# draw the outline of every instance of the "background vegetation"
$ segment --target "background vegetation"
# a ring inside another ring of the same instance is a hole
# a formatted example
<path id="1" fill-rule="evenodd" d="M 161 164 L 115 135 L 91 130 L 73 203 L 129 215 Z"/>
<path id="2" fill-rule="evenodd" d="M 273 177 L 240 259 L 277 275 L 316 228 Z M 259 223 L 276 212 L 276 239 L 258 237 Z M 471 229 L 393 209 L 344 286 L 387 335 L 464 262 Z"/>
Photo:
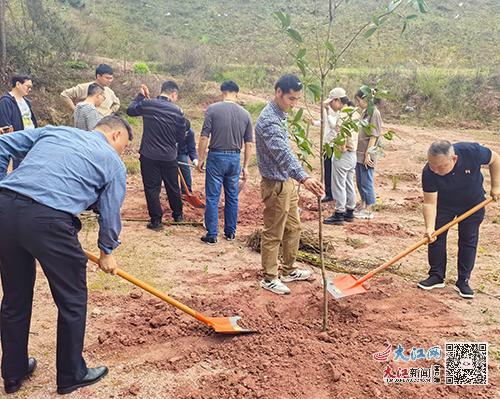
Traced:
<path id="1" fill-rule="evenodd" d="M 279 32 L 273 13 L 278 10 L 291 14 L 297 27 L 304 36 L 310 35 L 315 22 L 312 12 L 314 0 L 96 0 L 6 0 L 7 65 L 3 82 L 12 71 L 25 71 L 34 74 L 37 85 L 52 94 L 69 84 L 90 78 L 95 64 L 106 59 L 122 69 L 121 82 L 130 82 L 146 77 L 153 82 L 172 76 L 184 83 L 184 98 L 197 104 L 209 99 L 210 82 L 218 82 L 228 78 L 235 79 L 244 89 L 268 94 L 276 77 L 284 71 L 295 70 L 287 53 L 287 42 Z M 430 12 L 414 20 L 401 35 L 400 25 L 383 29 L 368 39 L 360 40 L 339 63 L 341 67 L 327 86 L 342 85 L 352 92 L 362 84 L 378 84 L 392 93 L 391 101 L 386 102 L 384 110 L 387 119 L 402 119 L 411 123 L 447 125 L 452 124 L 467 127 L 495 125 L 500 116 L 500 55 L 496 48 L 500 38 L 498 19 L 500 4 L 497 0 L 428 0 Z M 343 28 L 333 33 L 333 43 L 340 47 L 356 28 L 385 3 L 374 0 L 348 0 L 339 10 L 337 25 Z M 126 103 L 131 93 L 122 85 L 115 87 Z M 326 14 L 327 2 L 318 1 Z"/>

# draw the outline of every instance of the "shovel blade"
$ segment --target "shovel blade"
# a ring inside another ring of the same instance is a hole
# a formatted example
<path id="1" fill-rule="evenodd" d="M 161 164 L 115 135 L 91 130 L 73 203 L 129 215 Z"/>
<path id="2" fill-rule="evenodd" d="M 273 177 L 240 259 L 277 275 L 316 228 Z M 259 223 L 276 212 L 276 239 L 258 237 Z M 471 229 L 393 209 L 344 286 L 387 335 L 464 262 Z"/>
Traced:
<path id="1" fill-rule="evenodd" d="M 195 208 L 205 208 L 205 205 L 197 196 L 189 194 L 184 194 L 184 199 Z"/>
<path id="2" fill-rule="evenodd" d="M 367 292 L 367 290 L 362 284 L 356 285 L 357 281 L 356 277 L 352 275 L 347 275 L 337 278 L 332 281 L 328 280 L 327 283 L 327 290 L 335 299 L 339 299 L 344 297 Z"/>
<path id="3" fill-rule="evenodd" d="M 209 317 L 208 319 L 211 325 L 215 332 L 223 334 L 234 334 L 232 335 L 240 334 L 244 334 L 255 333 L 258 331 L 242 328 L 237 324 L 238 320 L 242 317 L 236 316 L 231 317 Z"/>

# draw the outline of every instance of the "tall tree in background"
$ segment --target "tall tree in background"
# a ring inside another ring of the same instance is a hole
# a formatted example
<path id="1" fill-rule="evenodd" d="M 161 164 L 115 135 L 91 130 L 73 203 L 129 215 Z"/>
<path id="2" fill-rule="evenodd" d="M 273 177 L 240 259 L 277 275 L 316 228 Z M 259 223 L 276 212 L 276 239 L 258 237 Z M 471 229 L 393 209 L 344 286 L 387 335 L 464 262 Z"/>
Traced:
<path id="1" fill-rule="evenodd" d="M 2 77 L 5 73 L 6 69 L 7 56 L 6 43 L 6 31 L 5 18 L 6 4 L 7 0 L 0 0 L 0 72 Z"/>

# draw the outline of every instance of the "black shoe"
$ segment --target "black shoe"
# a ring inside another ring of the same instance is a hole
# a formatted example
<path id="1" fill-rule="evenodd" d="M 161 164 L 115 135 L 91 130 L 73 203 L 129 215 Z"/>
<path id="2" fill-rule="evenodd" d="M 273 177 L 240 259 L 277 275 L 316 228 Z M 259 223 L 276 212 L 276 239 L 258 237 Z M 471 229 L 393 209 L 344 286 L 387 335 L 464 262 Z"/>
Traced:
<path id="1" fill-rule="evenodd" d="M 343 225 L 344 223 L 344 213 L 340 212 L 335 212 L 333 215 L 327 218 L 323 221 L 324 224 L 337 225 Z"/>
<path id="2" fill-rule="evenodd" d="M 4 388 L 6 393 L 9 394 L 17 392 L 21 388 L 24 381 L 31 376 L 36 369 L 37 365 L 36 359 L 31 356 L 28 360 L 28 370 L 25 376 L 19 379 L 4 379 Z"/>
<path id="3" fill-rule="evenodd" d="M 235 235 L 234 233 L 230 233 L 228 234 L 224 234 L 224 236 L 226 240 L 231 241 L 235 240 Z"/>
<path id="4" fill-rule="evenodd" d="M 344 215 L 344 221 L 349 222 L 353 222 L 354 220 L 354 210 L 352 209 L 347 209 Z"/>
<path id="5" fill-rule="evenodd" d="M 323 203 L 329 202 L 333 201 L 333 198 L 331 196 L 327 195 L 325 196 L 321 199 L 322 204 Z"/>
<path id="6" fill-rule="evenodd" d="M 436 275 L 432 275 L 427 278 L 427 279 L 421 281 L 416 285 L 420 288 L 426 290 L 430 290 L 436 288 L 442 288 L 446 287 L 444 281 L 437 276 Z"/>
<path id="7" fill-rule="evenodd" d="M 148 223 L 146 227 L 149 229 L 156 231 L 162 230 L 163 229 L 163 225 L 161 220 L 152 220 L 152 221 Z"/>
<path id="8" fill-rule="evenodd" d="M 213 237 L 206 235 L 201 237 L 201 241 L 202 241 L 207 244 L 212 245 L 217 243 L 217 237 Z"/>
<path id="9" fill-rule="evenodd" d="M 468 283 L 468 281 L 457 281 L 455 285 L 455 289 L 459 294 L 462 298 L 471 299 L 475 298 L 474 297 L 474 292 L 471 288 Z"/>
<path id="10" fill-rule="evenodd" d="M 79 388 L 94 384 L 100 380 L 108 374 L 108 368 L 104 366 L 93 368 L 88 368 L 87 373 L 83 379 L 78 383 L 65 387 L 57 387 L 57 394 L 68 394 L 74 391 Z"/>
<path id="11" fill-rule="evenodd" d="M 183 215 L 178 216 L 174 217 L 174 222 L 176 223 L 180 223 L 184 222 Z"/>

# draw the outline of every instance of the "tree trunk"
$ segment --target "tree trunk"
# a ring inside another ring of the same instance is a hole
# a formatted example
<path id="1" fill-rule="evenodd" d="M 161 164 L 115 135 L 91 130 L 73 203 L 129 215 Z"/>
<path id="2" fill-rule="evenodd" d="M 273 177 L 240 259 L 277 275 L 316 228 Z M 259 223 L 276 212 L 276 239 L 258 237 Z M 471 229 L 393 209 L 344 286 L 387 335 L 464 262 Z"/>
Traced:
<path id="1" fill-rule="evenodd" d="M 7 62 L 6 39 L 6 25 L 5 21 L 6 1 L 8 0 L 0 0 L 0 72 L 3 79 L 6 72 L 7 67 L 6 62 Z"/>

